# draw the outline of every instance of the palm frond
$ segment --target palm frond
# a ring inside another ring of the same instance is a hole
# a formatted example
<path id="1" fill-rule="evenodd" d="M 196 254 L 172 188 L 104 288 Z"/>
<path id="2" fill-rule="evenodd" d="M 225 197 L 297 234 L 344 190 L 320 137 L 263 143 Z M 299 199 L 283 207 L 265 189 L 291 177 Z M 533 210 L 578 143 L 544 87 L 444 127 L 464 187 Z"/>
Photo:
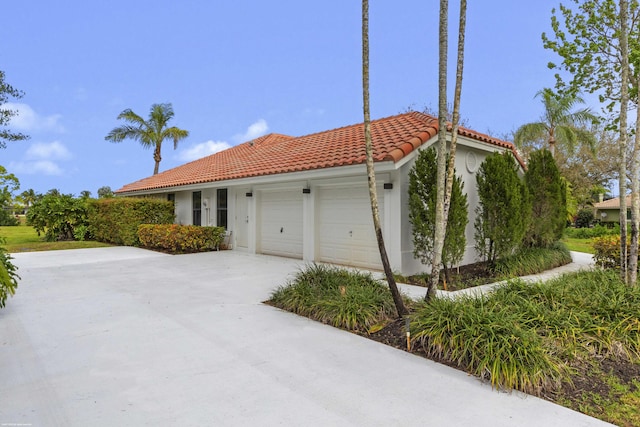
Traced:
<path id="1" fill-rule="evenodd" d="M 514 135 L 514 143 L 518 148 L 522 147 L 525 143 L 534 141 L 542 139 L 547 139 L 549 134 L 549 128 L 545 123 L 541 122 L 537 122 L 533 123 L 529 123 L 521 126 L 517 130 Z"/>

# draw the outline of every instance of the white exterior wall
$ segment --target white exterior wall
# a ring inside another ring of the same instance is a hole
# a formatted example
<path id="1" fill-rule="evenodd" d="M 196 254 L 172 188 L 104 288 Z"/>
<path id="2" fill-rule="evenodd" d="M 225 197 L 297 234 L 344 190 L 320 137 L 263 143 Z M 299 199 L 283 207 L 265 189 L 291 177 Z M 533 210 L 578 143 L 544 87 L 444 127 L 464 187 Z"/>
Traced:
<path id="1" fill-rule="evenodd" d="M 231 182 L 192 186 L 182 191 L 168 190 L 157 194 L 175 193 L 176 213 L 176 222 L 182 224 L 192 224 L 192 191 L 202 191 L 202 197 L 209 199 L 208 210 L 203 205 L 202 216 L 202 225 L 216 225 L 216 188 L 228 188 L 228 229 L 231 233 L 231 248 L 256 254 L 261 252 L 260 239 L 261 200 L 266 191 L 291 191 L 302 195 L 302 259 L 308 263 L 318 259 L 318 235 L 324 231 L 318 229 L 318 195 L 321 189 L 347 187 L 367 187 L 366 169 L 364 164 L 316 171 L 300 172 L 239 180 Z M 378 193 L 383 209 L 381 213 L 383 235 L 392 270 L 407 275 L 425 271 L 429 269 L 413 257 L 412 231 L 408 215 L 408 174 L 419 152 L 415 150 L 397 164 L 387 162 L 376 164 Z M 460 137 L 456 159 L 456 172 L 462 179 L 469 206 L 469 222 L 466 229 L 467 249 L 461 265 L 478 261 L 474 248 L 474 231 L 473 224 L 478 200 L 476 190 L 476 173 L 481 163 L 488 154 L 500 148 Z M 385 183 L 393 185 L 391 189 L 382 189 Z M 303 193 L 303 189 L 309 189 L 310 193 Z M 429 147 L 426 143 L 421 149 Z"/>
<path id="2" fill-rule="evenodd" d="M 192 191 L 180 191 L 175 193 L 175 203 L 176 223 L 184 225 L 192 225 Z"/>

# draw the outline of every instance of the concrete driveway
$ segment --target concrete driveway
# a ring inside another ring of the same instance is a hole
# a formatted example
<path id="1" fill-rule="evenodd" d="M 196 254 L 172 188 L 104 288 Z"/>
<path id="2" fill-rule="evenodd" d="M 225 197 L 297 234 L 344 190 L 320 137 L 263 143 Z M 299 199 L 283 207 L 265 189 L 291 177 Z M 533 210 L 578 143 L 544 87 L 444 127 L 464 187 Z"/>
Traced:
<path id="1" fill-rule="evenodd" d="M 17 293 L 0 312 L 0 425 L 18 424 L 40 426 L 200 426 L 204 425 L 291 426 L 413 426 L 597 426 L 605 423 L 542 400 L 517 393 L 498 392 L 467 374 L 374 342 L 261 304 L 274 288 L 282 284 L 302 265 L 300 261 L 228 251 L 190 255 L 170 256 L 134 248 L 116 247 L 81 250 L 16 254 L 14 260 L 22 277 Z"/>

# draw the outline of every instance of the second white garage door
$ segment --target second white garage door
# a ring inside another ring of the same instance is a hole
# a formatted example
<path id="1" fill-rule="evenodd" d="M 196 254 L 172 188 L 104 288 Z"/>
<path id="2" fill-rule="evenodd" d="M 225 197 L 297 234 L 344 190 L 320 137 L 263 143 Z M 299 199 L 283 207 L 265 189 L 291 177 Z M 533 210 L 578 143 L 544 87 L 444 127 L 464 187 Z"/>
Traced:
<path id="1" fill-rule="evenodd" d="M 265 191 L 261 193 L 260 211 L 259 251 L 262 253 L 297 258 L 302 258 L 303 250 L 303 224 L 302 189 L 293 189 L 285 191 Z"/>
<path id="2" fill-rule="evenodd" d="M 317 259 L 321 261 L 367 268 L 382 269 L 372 218 L 368 190 L 365 186 L 348 187 L 319 189 L 316 223 Z M 378 191 L 380 216 L 382 223 L 384 206 L 381 191 Z"/>

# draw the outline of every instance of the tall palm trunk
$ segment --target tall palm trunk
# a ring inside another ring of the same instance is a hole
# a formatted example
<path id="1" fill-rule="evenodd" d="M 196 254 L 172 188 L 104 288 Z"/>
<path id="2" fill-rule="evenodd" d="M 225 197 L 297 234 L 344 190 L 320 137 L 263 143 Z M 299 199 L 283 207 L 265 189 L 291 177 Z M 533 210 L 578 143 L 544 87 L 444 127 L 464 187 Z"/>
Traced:
<path id="1" fill-rule="evenodd" d="M 370 126 L 369 83 L 369 37 L 368 22 L 369 18 L 368 5 L 368 0 L 362 0 L 362 51 L 363 101 L 364 125 L 366 157 L 366 163 L 369 191 L 374 228 L 383 267 L 399 318 L 407 315 L 408 311 L 405 306 L 397 286 L 388 258 L 381 229 L 377 197 L 372 142 Z"/>
<path id="2" fill-rule="evenodd" d="M 458 42 L 456 76 L 452 118 L 452 132 L 449 153 L 449 159 L 448 172 L 446 180 L 446 188 L 444 206 L 445 230 L 449 213 L 455 170 L 455 161 L 457 145 L 457 140 L 460 115 L 460 103 L 464 63 L 464 47 L 466 23 L 466 16 L 467 0 L 460 0 L 460 9 Z"/>
<path id="3" fill-rule="evenodd" d="M 155 145 L 154 152 L 154 162 L 155 162 L 153 175 L 157 175 L 159 172 L 159 166 L 162 158 L 161 157 L 161 143 L 159 143 Z"/>
<path id="4" fill-rule="evenodd" d="M 447 143 L 446 139 L 447 131 L 447 60 L 448 38 L 448 0 L 440 0 L 439 23 L 439 73 L 438 84 L 439 92 L 438 115 L 438 155 L 437 164 L 435 222 L 434 243 L 434 249 L 430 280 L 425 298 L 426 302 L 434 298 L 439 280 L 446 229 L 446 218 L 444 214 L 446 167 Z"/>
<path id="5" fill-rule="evenodd" d="M 629 272 L 627 248 L 627 222 L 626 187 L 627 135 L 627 115 L 629 100 L 628 86 L 629 82 L 629 61 L 628 38 L 628 0 L 620 0 L 619 4 L 620 10 L 620 27 L 619 42 L 621 54 L 621 82 L 620 119 L 619 123 L 620 129 L 619 151 L 620 149 L 619 170 L 620 215 L 620 230 L 621 234 L 620 251 L 621 275 L 627 284 L 629 280 Z M 637 266 L 637 260 L 633 263 Z"/>

